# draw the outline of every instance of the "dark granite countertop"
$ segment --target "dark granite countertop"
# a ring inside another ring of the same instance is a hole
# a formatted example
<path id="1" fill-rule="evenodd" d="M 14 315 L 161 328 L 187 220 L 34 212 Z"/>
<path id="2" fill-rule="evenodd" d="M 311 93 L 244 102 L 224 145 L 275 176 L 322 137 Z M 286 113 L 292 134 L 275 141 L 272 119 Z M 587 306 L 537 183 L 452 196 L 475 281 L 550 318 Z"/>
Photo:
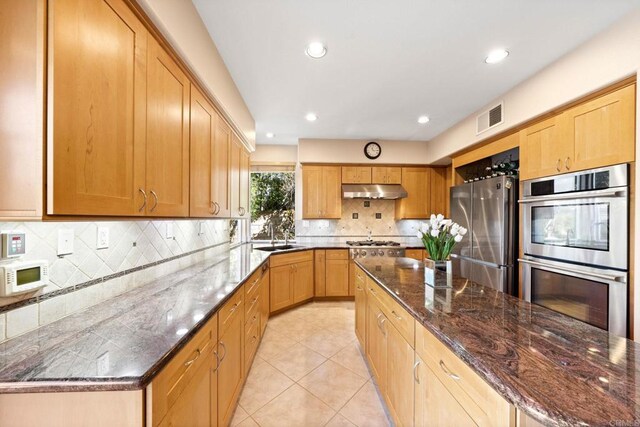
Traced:
<path id="1" fill-rule="evenodd" d="M 102 303 L 0 344 L 0 393 L 105 390 L 134 390 L 144 388 L 166 363 L 206 322 L 246 279 L 268 259 L 268 253 L 251 249 L 249 245 L 243 245 L 218 258 L 210 259 L 169 275 Z"/>
<path id="2" fill-rule="evenodd" d="M 379 258 L 375 259 L 357 259 L 357 263 L 432 333 L 499 393 L 515 406 L 536 420 L 549 425 L 640 425 L 640 346 L 634 342 L 536 305 L 460 278 L 454 278 L 452 290 L 437 289 L 432 296 L 425 292 L 423 263 L 406 258 Z"/>

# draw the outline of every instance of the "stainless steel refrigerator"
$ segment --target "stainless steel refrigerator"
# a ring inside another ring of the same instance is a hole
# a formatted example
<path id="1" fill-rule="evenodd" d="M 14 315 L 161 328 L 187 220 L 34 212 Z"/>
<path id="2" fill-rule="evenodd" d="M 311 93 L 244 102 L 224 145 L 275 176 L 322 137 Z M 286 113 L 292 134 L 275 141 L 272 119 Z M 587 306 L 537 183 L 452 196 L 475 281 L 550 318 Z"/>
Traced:
<path id="1" fill-rule="evenodd" d="M 452 254 L 454 273 L 478 283 L 514 295 L 517 288 L 516 271 L 515 266 L 518 248 L 517 241 L 518 236 L 517 219 L 517 199 L 518 181 L 514 177 L 500 176 L 452 187 L 450 193 L 451 219 L 469 230 L 464 239 L 456 245 Z"/>

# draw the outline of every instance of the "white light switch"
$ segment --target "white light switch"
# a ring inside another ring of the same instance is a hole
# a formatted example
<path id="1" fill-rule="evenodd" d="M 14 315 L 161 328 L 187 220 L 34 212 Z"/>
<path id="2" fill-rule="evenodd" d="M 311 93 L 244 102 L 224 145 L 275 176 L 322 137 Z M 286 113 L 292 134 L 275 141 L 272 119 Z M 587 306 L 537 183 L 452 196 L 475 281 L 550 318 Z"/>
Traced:
<path id="1" fill-rule="evenodd" d="M 172 239 L 175 237 L 174 230 L 174 226 L 173 222 L 167 222 L 166 225 L 166 239 Z"/>
<path id="2" fill-rule="evenodd" d="M 199 224 L 199 234 L 202 235 L 205 233 L 205 225 L 204 221 L 201 221 Z"/>
<path id="3" fill-rule="evenodd" d="M 58 240 L 57 255 L 65 255 L 70 254 L 74 252 L 74 229 L 58 229 Z"/>
<path id="4" fill-rule="evenodd" d="M 96 245 L 97 249 L 105 249 L 109 247 L 109 228 L 105 226 L 101 227 L 97 227 L 97 236 Z"/>

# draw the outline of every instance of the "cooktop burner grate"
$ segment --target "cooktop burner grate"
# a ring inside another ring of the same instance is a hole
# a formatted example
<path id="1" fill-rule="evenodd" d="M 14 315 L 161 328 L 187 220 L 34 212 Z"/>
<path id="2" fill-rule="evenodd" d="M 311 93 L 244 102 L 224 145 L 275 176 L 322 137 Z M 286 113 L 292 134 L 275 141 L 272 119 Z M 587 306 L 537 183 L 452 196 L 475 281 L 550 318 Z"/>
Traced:
<path id="1" fill-rule="evenodd" d="M 347 245 L 354 246 L 400 246 L 400 243 L 393 241 L 388 241 L 363 240 L 359 241 L 346 241 Z"/>

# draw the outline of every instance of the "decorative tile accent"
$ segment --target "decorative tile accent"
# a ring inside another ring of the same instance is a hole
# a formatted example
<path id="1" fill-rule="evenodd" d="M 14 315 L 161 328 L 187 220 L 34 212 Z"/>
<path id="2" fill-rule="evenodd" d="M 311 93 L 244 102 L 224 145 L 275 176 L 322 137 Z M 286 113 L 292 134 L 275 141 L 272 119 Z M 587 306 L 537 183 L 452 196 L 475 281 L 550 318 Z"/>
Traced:
<path id="1" fill-rule="evenodd" d="M 332 237 L 341 236 L 345 237 L 364 236 L 371 230 L 373 236 L 400 236 L 415 237 L 420 221 L 414 220 L 395 220 L 395 200 L 371 200 L 343 199 L 342 204 L 342 218 L 338 220 L 304 220 L 309 222 L 309 227 L 303 227 L 303 220 L 296 221 L 296 237 L 311 237 L 315 236 Z M 380 218 L 375 217 L 379 212 Z"/>

